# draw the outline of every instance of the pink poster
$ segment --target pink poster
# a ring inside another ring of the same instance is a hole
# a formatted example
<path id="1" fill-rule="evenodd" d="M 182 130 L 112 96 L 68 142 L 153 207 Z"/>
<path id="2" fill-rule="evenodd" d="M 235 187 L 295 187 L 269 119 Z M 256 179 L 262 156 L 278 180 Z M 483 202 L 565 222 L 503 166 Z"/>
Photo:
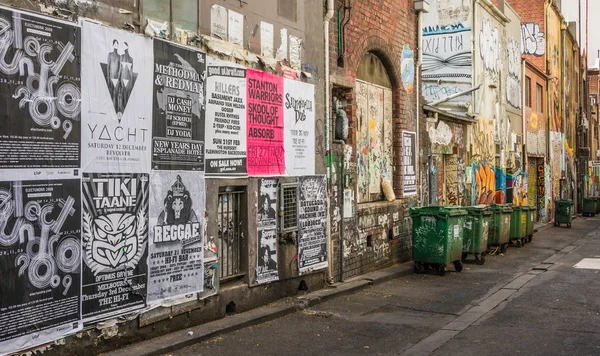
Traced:
<path id="1" fill-rule="evenodd" d="M 247 74 L 247 171 L 250 176 L 285 175 L 284 135 L 283 92 L 283 78 L 263 72 L 248 69 Z"/>

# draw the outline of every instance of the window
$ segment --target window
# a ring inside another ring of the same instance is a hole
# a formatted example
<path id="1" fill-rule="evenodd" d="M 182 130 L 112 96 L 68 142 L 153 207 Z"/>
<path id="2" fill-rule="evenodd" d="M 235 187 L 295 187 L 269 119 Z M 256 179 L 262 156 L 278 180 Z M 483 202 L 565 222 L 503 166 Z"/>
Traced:
<path id="1" fill-rule="evenodd" d="M 536 110 L 541 113 L 545 112 L 544 111 L 543 108 L 543 88 L 540 84 L 536 84 Z"/>
<path id="2" fill-rule="evenodd" d="M 283 198 L 281 204 L 283 214 L 282 219 L 282 232 L 289 232 L 297 230 L 297 198 L 298 194 L 297 183 L 287 183 L 281 185 L 281 195 Z"/>
<path id="3" fill-rule="evenodd" d="M 289 20 L 296 22 L 297 18 L 297 0 L 278 0 L 277 5 L 278 3 L 278 15 Z"/>
<path id="4" fill-rule="evenodd" d="M 531 108 L 532 107 L 531 102 L 531 79 L 528 77 L 526 77 L 525 80 L 525 104 L 526 106 Z"/>

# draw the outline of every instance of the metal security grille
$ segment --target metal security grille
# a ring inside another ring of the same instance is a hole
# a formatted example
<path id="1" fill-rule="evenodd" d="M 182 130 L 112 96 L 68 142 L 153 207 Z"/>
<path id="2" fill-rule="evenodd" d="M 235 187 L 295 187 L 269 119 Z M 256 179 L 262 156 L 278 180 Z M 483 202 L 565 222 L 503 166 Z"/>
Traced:
<path id="1" fill-rule="evenodd" d="M 281 190 L 282 188 L 282 206 L 283 216 L 282 231 L 287 232 L 297 230 L 297 186 L 296 182 L 291 184 L 283 184 Z"/>
<path id="2" fill-rule="evenodd" d="M 223 187 L 219 189 L 218 204 L 218 250 L 221 280 L 230 279 L 242 275 L 240 257 L 241 241 L 243 238 L 243 230 L 242 207 L 245 191 L 245 187 Z"/>

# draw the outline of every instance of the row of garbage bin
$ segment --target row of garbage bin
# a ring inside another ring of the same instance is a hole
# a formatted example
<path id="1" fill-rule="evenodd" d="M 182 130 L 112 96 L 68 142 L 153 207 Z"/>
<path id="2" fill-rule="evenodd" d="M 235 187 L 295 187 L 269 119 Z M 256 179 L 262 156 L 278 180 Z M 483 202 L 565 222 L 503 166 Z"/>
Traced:
<path id="1" fill-rule="evenodd" d="M 501 252 L 505 252 L 510 242 L 514 242 L 519 246 L 523 246 L 533 238 L 535 208 L 527 206 L 499 205 L 481 205 L 468 207 L 452 206 L 434 206 L 411 208 L 410 213 L 413 223 L 412 239 L 413 243 L 413 258 L 416 273 L 423 273 L 431 268 L 440 275 L 445 275 L 446 266 L 452 263 L 457 272 L 463 271 L 463 262 L 469 255 L 473 255 L 477 264 L 483 265 L 489 247 L 497 247 Z M 558 224 L 564 223 L 571 227 L 573 202 L 569 200 L 557 200 L 555 220 Z"/>

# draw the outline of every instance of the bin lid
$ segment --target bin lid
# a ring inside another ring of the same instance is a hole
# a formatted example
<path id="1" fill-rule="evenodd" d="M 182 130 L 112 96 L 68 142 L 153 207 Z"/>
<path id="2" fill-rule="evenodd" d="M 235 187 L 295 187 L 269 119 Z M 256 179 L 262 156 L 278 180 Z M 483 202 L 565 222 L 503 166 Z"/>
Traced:
<path id="1" fill-rule="evenodd" d="M 597 197 L 586 197 L 582 200 L 584 200 L 591 201 L 589 200 L 593 201 L 597 199 Z"/>
<path id="2" fill-rule="evenodd" d="M 423 207 L 418 207 L 410 208 L 409 213 L 411 217 L 422 215 L 429 216 L 433 215 L 448 216 L 458 216 L 467 215 L 467 211 L 463 207 L 459 206 L 427 206 Z"/>
<path id="3" fill-rule="evenodd" d="M 476 216 L 483 215 L 491 215 L 492 211 L 490 210 L 490 206 L 486 205 L 477 205 L 473 206 L 465 207 L 465 208 L 470 215 L 478 215 Z"/>
<path id="4" fill-rule="evenodd" d="M 510 213 L 512 212 L 512 208 L 511 205 L 507 204 L 493 204 L 495 205 L 491 205 L 491 210 L 497 212 Z"/>

